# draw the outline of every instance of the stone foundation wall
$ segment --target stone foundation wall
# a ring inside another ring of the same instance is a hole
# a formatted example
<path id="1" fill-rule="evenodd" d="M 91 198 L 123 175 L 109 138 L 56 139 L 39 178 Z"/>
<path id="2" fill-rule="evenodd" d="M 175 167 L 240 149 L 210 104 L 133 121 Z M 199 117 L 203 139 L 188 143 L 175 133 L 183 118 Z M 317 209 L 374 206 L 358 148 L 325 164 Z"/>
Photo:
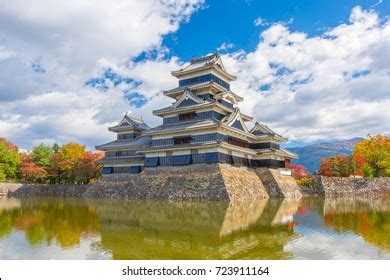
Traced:
<path id="1" fill-rule="evenodd" d="M 321 176 L 314 176 L 313 178 L 314 182 L 314 186 L 299 186 L 300 189 L 303 196 L 325 196 L 324 188 L 322 186 Z"/>
<path id="2" fill-rule="evenodd" d="M 36 184 L 34 185 L 24 184 L 20 184 L 22 185 L 13 191 L 9 191 L 8 195 L 12 197 L 20 197 L 43 196 L 48 196 L 48 197 L 52 196 L 57 197 L 55 196 L 64 197 L 82 197 L 83 195 L 90 186 L 88 185 L 75 185 L 71 184 L 57 185 L 40 185 Z"/>
<path id="3" fill-rule="evenodd" d="M 257 168 L 256 171 L 266 189 L 270 197 L 285 197 L 298 198 L 302 196 L 300 189 L 295 180 L 292 176 L 286 175 L 282 175 L 279 171 L 275 169 L 265 168 Z"/>
<path id="4" fill-rule="evenodd" d="M 331 177 L 319 176 L 316 180 L 316 187 L 326 196 L 371 196 L 386 195 L 390 195 L 390 178 L 388 177 L 375 178 L 371 179 L 365 178 L 355 178 L 347 177 L 349 178 L 339 177 Z"/>
<path id="5" fill-rule="evenodd" d="M 108 198 L 149 199 L 190 200 L 219 200 L 240 202 L 244 202 L 250 199 L 262 199 L 269 196 L 255 169 L 246 167 L 239 167 L 226 164 L 195 164 L 197 165 L 175 166 L 163 166 L 146 168 L 139 174 L 113 174 L 103 175 L 95 185 L 24 185 L 9 194 L 12 196 L 70 196 L 92 198 Z"/>
<path id="6" fill-rule="evenodd" d="M 103 176 L 96 185 L 90 187 L 84 195 L 86 197 L 123 197 L 131 199 L 160 199 L 183 200 L 219 200 L 244 201 L 250 198 L 261 199 L 269 196 L 266 191 L 254 169 L 243 167 L 237 167 L 226 164 L 195 164 L 197 165 L 177 166 L 162 166 L 150 168 L 145 168 L 143 172 L 139 174 L 111 174 Z"/>
<path id="7" fill-rule="evenodd" d="M 8 194 L 8 192 L 13 192 L 20 188 L 20 187 L 24 185 L 20 183 L 5 182 L 1 182 L 0 185 L 0 197 L 3 196 L 7 196 Z"/>
<path id="8" fill-rule="evenodd" d="M 254 169 L 245 167 L 238 167 L 227 164 L 219 164 L 220 171 L 224 182 L 225 187 L 231 201 L 246 201 L 256 199 L 260 199 L 265 198 L 269 196 L 262 182 Z"/>
<path id="9" fill-rule="evenodd" d="M 86 197 L 112 197 L 110 198 L 122 197 L 130 199 L 160 199 L 183 200 L 229 200 L 229 195 L 225 186 L 218 164 L 195 164 L 197 165 L 175 166 L 163 166 L 146 168 L 139 174 L 110 174 L 102 176 L 96 185 L 90 187 L 84 195 Z"/>
<path id="10" fill-rule="evenodd" d="M 353 178 L 315 177 L 315 187 L 299 187 L 291 176 L 281 175 L 277 169 L 239 167 L 226 164 L 197 164 L 184 166 L 162 166 L 144 169 L 140 174 L 113 174 L 105 175 L 94 185 L 32 185 L 8 183 L 0 183 L 0 189 L 1 193 L 16 197 L 33 196 L 53 196 L 99 198 L 125 198 L 134 200 L 141 199 L 197 200 L 209 200 L 230 201 L 240 203 L 250 200 L 262 199 L 268 197 L 276 197 L 299 198 L 302 194 L 308 196 L 375 196 L 386 194 L 390 195 L 390 178 L 377 178 L 373 179 Z"/>

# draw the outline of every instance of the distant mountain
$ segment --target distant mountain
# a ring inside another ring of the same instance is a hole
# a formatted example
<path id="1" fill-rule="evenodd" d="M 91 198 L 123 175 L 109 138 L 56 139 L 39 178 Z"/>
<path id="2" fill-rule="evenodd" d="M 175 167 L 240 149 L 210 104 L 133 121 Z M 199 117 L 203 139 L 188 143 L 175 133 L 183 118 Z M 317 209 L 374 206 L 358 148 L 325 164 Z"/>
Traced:
<path id="1" fill-rule="evenodd" d="M 291 161 L 293 165 L 304 165 L 309 172 L 313 172 L 319 169 L 320 163 L 321 158 L 334 156 L 337 155 L 351 155 L 355 145 L 361 141 L 365 138 L 354 138 L 347 140 L 334 141 L 323 143 L 315 144 L 299 147 L 287 148 L 291 151 L 299 155 L 299 159 Z"/>

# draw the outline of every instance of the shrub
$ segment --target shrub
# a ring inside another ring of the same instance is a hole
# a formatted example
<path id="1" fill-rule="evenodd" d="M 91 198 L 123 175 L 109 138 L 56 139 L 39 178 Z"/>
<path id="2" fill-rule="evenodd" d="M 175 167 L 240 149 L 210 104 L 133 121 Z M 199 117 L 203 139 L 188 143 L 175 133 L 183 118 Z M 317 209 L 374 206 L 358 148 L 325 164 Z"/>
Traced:
<path id="1" fill-rule="evenodd" d="M 314 187 L 315 183 L 313 178 L 307 177 L 305 178 L 301 178 L 303 179 L 296 180 L 298 185 L 301 186 Z"/>

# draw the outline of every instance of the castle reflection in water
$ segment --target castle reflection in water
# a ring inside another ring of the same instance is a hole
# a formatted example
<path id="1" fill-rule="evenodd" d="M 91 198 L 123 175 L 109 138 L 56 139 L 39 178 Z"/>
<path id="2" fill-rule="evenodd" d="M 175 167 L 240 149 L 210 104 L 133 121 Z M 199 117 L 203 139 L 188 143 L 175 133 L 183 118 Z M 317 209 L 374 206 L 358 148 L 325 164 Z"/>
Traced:
<path id="1" fill-rule="evenodd" d="M 64 198 L 30 198 L 26 199 L 0 199 L 0 247 L 3 242 L 12 242 L 10 237 L 17 232 L 23 232 L 30 247 L 37 249 L 56 245 L 62 250 L 71 250 L 78 247 L 86 240 L 95 240 L 88 250 L 100 250 L 114 259 L 283 259 L 294 258 L 293 250 L 286 250 L 286 245 L 300 239 L 310 231 L 321 232 L 325 229 L 336 236 L 351 232 L 356 236 L 360 236 L 368 245 L 382 252 L 386 258 L 390 249 L 390 204 L 385 200 L 349 199 L 331 199 L 278 200 L 274 199 L 232 204 L 225 202 L 184 202 L 150 201 L 98 200 L 88 200 Z"/>

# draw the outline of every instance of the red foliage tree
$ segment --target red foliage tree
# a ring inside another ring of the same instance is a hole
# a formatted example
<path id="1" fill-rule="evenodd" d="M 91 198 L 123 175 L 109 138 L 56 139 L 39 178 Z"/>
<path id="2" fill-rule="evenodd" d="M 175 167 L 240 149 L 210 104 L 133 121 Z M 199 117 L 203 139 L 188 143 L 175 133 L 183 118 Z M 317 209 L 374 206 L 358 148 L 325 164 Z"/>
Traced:
<path id="1" fill-rule="evenodd" d="M 292 174 L 294 178 L 298 180 L 309 177 L 310 175 L 305 167 L 306 166 L 300 165 L 295 165 L 288 163 L 287 162 L 286 167 L 292 170 Z"/>
<path id="2" fill-rule="evenodd" d="M 89 183 L 90 181 L 99 177 L 101 169 L 101 165 L 100 165 L 96 162 L 104 157 L 104 152 L 85 152 L 85 153 L 80 161 L 78 162 L 77 167 L 75 170 L 75 181 L 78 183 Z"/>
<path id="3" fill-rule="evenodd" d="M 365 158 L 362 156 L 358 154 L 354 154 L 352 157 L 353 175 L 363 176 L 364 174 L 364 167 L 367 163 Z"/>
<path id="4" fill-rule="evenodd" d="M 340 155 L 332 157 L 326 158 L 321 159 L 321 163 L 320 168 L 318 171 L 318 174 L 323 176 L 342 177 L 349 177 L 349 176 L 354 174 L 353 167 L 353 161 L 352 157 L 344 155 Z"/>
<path id="5" fill-rule="evenodd" d="M 21 163 L 19 167 L 19 171 L 20 177 L 23 181 L 27 182 L 36 183 L 40 183 L 45 181 L 47 177 L 47 172 L 44 167 L 40 166 L 39 166 L 34 162 L 32 160 L 30 155 L 22 152 L 21 157 Z"/>

